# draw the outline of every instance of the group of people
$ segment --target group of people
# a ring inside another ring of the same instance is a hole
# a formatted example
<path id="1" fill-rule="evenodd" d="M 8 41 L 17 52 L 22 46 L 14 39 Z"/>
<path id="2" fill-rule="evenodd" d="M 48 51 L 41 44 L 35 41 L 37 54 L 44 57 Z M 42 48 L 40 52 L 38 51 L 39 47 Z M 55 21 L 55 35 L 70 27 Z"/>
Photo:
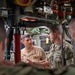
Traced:
<path id="1" fill-rule="evenodd" d="M 37 65 L 45 68 L 58 68 L 62 67 L 62 36 L 61 35 L 62 33 L 60 29 L 61 29 L 60 26 L 56 25 L 54 25 L 49 28 L 50 30 L 49 36 L 52 43 L 53 43 L 50 47 L 50 49 L 47 55 L 46 56 L 45 52 L 41 47 L 35 46 L 32 44 L 32 40 L 30 35 L 31 34 L 27 33 L 23 36 L 21 41 L 25 46 L 26 47 L 21 50 L 21 61 L 25 62 L 29 64 Z M 64 58 L 66 62 L 66 65 L 69 65 L 73 63 L 73 49 L 72 51 L 73 48 L 71 44 L 64 40 L 63 39 L 63 44 L 64 54 Z"/>
<path id="2" fill-rule="evenodd" d="M 62 56 L 61 43 L 62 41 L 60 40 L 62 40 L 60 28 L 57 26 L 52 26 L 48 29 L 50 29 L 50 34 L 49 32 L 50 39 L 52 42 L 53 43 L 50 47 L 50 50 L 47 56 L 44 51 L 41 47 L 35 46 L 32 44 L 32 40 L 30 34 L 28 34 L 28 33 L 23 36 L 21 40 L 21 41 L 25 46 L 26 47 L 21 50 L 21 61 L 22 61 L 31 65 L 32 65 L 44 68 L 61 68 L 62 66 L 61 67 L 62 63 Z M 4 21 L 2 17 L 0 17 L 0 64 L 3 65 L 14 65 L 11 61 L 5 60 L 4 61 L 5 51 L 7 41 L 6 32 L 4 26 Z M 69 65 L 73 63 L 73 49 L 72 45 L 67 42 L 64 40 L 63 41 L 63 45 L 64 53 L 66 54 L 64 54 L 67 66 L 68 65 Z M 69 29 L 71 33 L 72 38 L 75 42 L 75 17 L 69 24 Z"/>

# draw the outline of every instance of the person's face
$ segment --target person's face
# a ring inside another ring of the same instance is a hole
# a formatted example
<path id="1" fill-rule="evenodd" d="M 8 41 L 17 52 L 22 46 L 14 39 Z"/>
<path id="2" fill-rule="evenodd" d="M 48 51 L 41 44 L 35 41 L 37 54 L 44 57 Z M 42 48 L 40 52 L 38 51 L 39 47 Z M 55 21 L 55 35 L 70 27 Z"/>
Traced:
<path id="1" fill-rule="evenodd" d="M 50 32 L 50 34 L 49 34 L 51 42 L 55 42 L 56 36 L 57 38 L 56 32 Z"/>
<path id="2" fill-rule="evenodd" d="M 23 41 L 23 43 L 25 46 L 26 47 L 31 47 L 32 45 L 32 41 L 31 37 L 25 37 Z"/>
<path id="3" fill-rule="evenodd" d="M 69 25 L 69 29 L 73 40 L 75 41 L 75 26 L 71 25 Z"/>

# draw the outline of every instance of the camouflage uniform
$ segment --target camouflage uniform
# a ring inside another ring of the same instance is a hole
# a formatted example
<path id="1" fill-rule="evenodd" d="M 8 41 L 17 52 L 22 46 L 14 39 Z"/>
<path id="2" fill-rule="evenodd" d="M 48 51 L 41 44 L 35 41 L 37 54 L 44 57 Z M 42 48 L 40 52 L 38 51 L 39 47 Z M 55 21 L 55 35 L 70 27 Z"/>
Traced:
<path id="1" fill-rule="evenodd" d="M 27 64 L 23 62 L 19 62 L 19 63 L 13 66 L 6 66 L 0 65 L 0 75 L 53 75 L 55 74 L 51 74 L 54 73 L 52 70 L 40 68 L 35 67 Z"/>
<path id="2" fill-rule="evenodd" d="M 62 66 L 62 52 L 61 47 L 62 49 L 61 44 L 55 44 L 55 43 L 51 45 L 50 50 L 48 55 L 47 53 L 47 58 L 50 64 L 50 68 L 58 68 Z M 63 41 L 63 47 L 65 54 L 65 58 L 67 66 L 68 65 L 72 64 L 73 58 L 73 51 L 72 53 L 73 48 L 71 44 L 70 44 L 64 40 Z"/>
<path id="3" fill-rule="evenodd" d="M 19 63 L 13 66 L 8 66 L 0 65 L 0 75 L 75 75 L 75 65 L 66 66 L 59 69 L 48 69 L 38 68 L 27 64 L 23 62 L 19 62 Z"/>
<path id="4" fill-rule="evenodd" d="M 70 66 L 66 66 L 62 68 L 57 70 L 55 73 L 55 75 L 75 75 L 75 65 L 68 65 Z"/>

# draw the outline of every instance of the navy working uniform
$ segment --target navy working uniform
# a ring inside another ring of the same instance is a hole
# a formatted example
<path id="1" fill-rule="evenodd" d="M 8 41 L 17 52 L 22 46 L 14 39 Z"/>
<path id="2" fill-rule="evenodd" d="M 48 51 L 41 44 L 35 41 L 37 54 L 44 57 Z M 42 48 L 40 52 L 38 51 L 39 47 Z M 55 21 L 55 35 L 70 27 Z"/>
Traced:
<path id="1" fill-rule="evenodd" d="M 55 44 L 55 43 L 51 45 L 49 53 L 47 54 L 47 58 L 50 64 L 50 68 L 58 68 L 62 67 L 62 52 L 61 48 L 62 50 L 61 44 Z M 64 40 L 63 41 L 63 47 L 65 54 L 65 56 L 66 64 L 69 65 L 73 63 L 73 50 L 72 52 L 73 48 L 71 44 L 70 44 Z"/>

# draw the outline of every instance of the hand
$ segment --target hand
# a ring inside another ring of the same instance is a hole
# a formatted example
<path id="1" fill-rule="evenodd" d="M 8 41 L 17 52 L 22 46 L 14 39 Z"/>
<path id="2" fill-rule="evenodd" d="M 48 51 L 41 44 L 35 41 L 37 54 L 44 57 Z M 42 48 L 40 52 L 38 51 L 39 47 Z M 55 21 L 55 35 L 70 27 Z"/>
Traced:
<path id="1" fill-rule="evenodd" d="M 30 59 L 26 59 L 28 64 L 33 65 L 33 63 Z"/>

